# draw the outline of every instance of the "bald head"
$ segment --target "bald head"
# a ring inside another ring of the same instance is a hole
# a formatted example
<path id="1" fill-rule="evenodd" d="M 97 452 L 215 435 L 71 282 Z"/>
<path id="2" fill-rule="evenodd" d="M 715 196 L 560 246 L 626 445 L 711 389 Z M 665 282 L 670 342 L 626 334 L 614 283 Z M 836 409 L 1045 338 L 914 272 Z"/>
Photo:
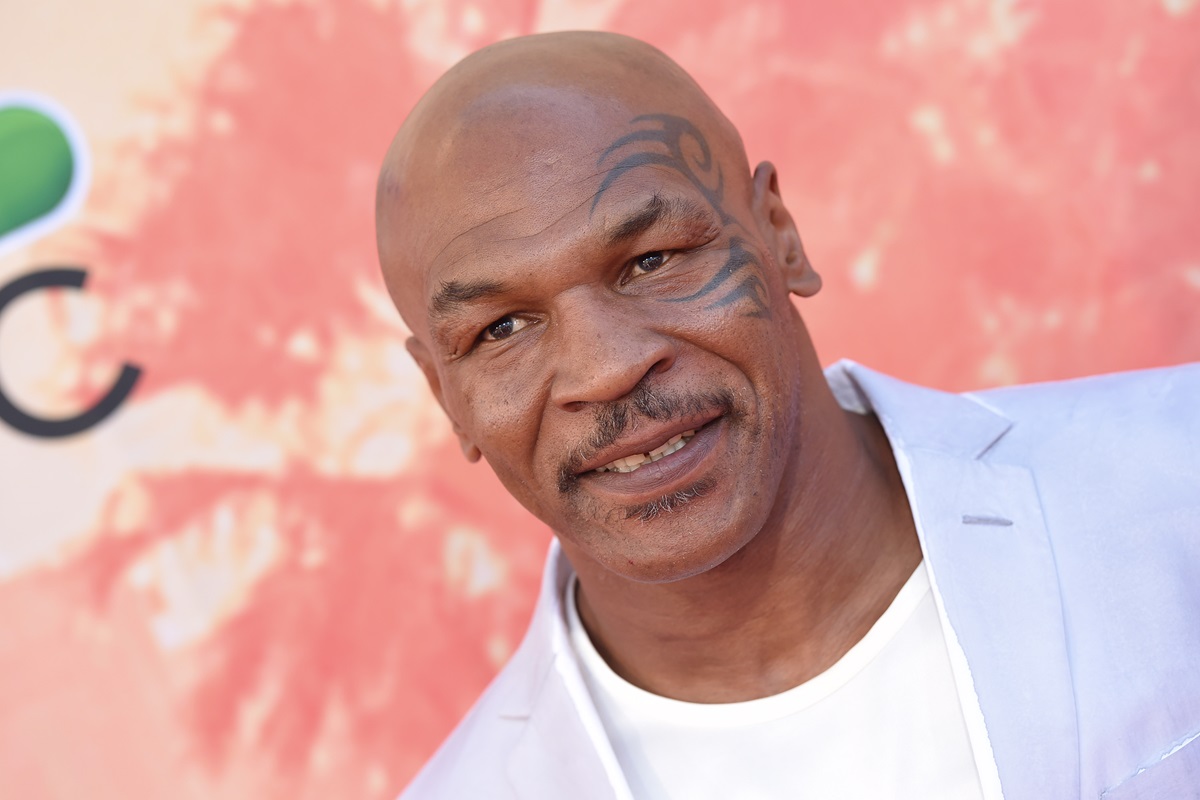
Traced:
<path id="1" fill-rule="evenodd" d="M 380 175 L 377 197 L 377 238 L 384 277 L 393 299 L 416 336 L 425 339 L 426 312 L 437 287 L 429 285 L 430 264 L 438 259 L 454 259 L 453 249 L 505 213 L 542 204 L 546 213 L 531 215 L 530 225 L 552 224 L 565 209 L 549 198 L 563 183 L 597 177 L 597 183 L 574 200 L 586 202 L 604 188 L 607 152 L 625 136 L 646 137 L 664 129 L 664 120 L 684 120 L 689 129 L 672 133 L 683 138 L 651 150 L 659 156 L 669 156 L 672 145 L 681 145 L 701 168 L 708 160 L 708 179 L 725 181 L 748 192 L 749 167 L 737 131 L 688 74 L 660 51 L 638 40 L 611 33 L 569 32 L 522 37 L 495 44 L 466 57 L 436 82 L 407 117 L 388 151 Z"/>

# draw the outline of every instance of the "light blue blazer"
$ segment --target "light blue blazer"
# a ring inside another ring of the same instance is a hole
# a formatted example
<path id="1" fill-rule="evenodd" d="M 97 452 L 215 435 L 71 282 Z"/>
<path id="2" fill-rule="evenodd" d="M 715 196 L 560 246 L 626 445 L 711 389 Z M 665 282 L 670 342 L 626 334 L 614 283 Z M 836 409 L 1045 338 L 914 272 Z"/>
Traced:
<path id="1" fill-rule="evenodd" d="M 946 638 L 984 795 L 989 800 L 1195 800 L 1200 797 L 1200 365 L 956 395 L 910 385 L 846 361 L 826 371 L 830 384 L 843 407 L 879 415 L 893 448 L 910 499 Z M 555 543 L 551 548 L 537 609 L 521 647 L 402 798 L 511 798 L 515 800 L 633 800 L 570 651 L 560 597 L 570 569 Z"/>

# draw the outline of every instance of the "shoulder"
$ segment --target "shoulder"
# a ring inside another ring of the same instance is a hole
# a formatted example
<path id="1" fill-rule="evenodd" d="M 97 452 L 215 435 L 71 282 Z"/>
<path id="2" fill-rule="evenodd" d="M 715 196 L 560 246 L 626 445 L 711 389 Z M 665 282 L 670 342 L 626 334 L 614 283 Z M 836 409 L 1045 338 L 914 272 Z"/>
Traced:
<path id="1" fill-rule="evenodd" d="M 1096 542 L 1118 539 L 1143 550 L 1142 558 L 1170 555 L 1171 549 L 1200 550 L 1200 373 L 1200 365 L 1192 365 L 993 390 L 970 396 L 1012 422 L 1010 428 L 983 457 L 985 462 L 1023 466 L 1032 470 L 1051 536 L 1064 557 L 1078 550 L 1100 556 Z"/>
<path id="2" fill-rule="evenodd" d="M 1036 424 L 1039 419 L 1057 423 L 1068 422 L 1082 414 L 1096 414 L 1095 420 L 1111 419 L 1114 414 L 1130 414 L 1130 421 L 1139 418 L 1161 421 L 1195 422 L 1200 416 L 1196 401 L 1200 395 L 1200 363 L 1170 367 L 1106 374 L 1066 380 L 1020 385 L 968 393 L 970 397 L 1015 420 L 1019 419 L 1026 424 Z"/>
<path id="3" fill-rule="evenodd" d="M 1180 366 L 1013 387 L 972 393 L 968 396 L 1012 421 L 1013 426 L 989 457 L 998 460 L 1027 460 L 1038 466 L 1070 465 L 1072 469 L 1136 476 L 1161 472 L 1164 465 L 1200 471 L 1200 363 Z"/>

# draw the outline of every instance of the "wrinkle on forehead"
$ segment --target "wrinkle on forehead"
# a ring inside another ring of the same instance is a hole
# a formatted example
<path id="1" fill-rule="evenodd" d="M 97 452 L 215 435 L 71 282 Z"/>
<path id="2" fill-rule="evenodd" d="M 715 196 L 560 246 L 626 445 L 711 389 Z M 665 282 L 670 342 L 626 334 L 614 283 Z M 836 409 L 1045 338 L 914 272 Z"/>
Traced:
<path id="1" fill-rule="evenodd" d="M 480 239 L 486 242 L 500 245 L 524 242 L 537 238 L 564 222 L 567 218 L 592 202 L 592 195 L 588 194 L 577 202 L 564 208 L 555 205 L 551 213 L 556 214 L 548 219 L 543 219 L 544 214 L 536 214 L 540 206 L 527 205 L 488 218 L 455 235 L 431 260 L 436 263 L 455 245 L 466 239 L 464 246 L 470 251 L 476 250 Z M 529 221 L 530 231 L 512 234 L 487 236 L 486 232 L 488 228 L 510 217 L 517 216 L 525 212 L 533 212 Z"/>

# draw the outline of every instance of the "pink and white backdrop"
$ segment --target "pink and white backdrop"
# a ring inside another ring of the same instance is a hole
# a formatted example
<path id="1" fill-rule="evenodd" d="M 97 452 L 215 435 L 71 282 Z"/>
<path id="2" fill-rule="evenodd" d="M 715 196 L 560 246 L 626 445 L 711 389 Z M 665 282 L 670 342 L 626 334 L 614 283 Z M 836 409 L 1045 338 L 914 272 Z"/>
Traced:
<path id="1" fill-rule="evenodd" d="M 0 285 L 39 268 L 68 265 L 88 270 L 87 287 L 31 292 L 10 303 L 0 320 L 0 384 L 13 403 L 42 417 L 67 417 L 97 401 L 127 362 L 143 369 L 132 393 L 109 418 L 77 435 L 43 439 L 0 424 L 0 797 L 39 800 L 390 798 L 404 785 L 519 642 L 550 533 L 506 496 L 484 466 L 466 465 L 403 346 L 405 333 L 376 275 L 372 220 L 375 168 L 394 130 L 421 92 L 462 54 L 502 37 L 557 28 L 606 28 L 654 42 L 690 70 L 743 131 L 752 160 L 771 158 L 826 289 L 803 307 L 825 362 L 843 357 L 952 390 L 1200 359 L 1200 4 L 1195 0 L 879 0 L 847 3 L 774 0 L 185 0 L 42 1 L 6 5 L 0 30 L 0 86 L 57 102 L 81 132 L 90 179 L 78 211 L 44 234 L 0 252 Z"/>

